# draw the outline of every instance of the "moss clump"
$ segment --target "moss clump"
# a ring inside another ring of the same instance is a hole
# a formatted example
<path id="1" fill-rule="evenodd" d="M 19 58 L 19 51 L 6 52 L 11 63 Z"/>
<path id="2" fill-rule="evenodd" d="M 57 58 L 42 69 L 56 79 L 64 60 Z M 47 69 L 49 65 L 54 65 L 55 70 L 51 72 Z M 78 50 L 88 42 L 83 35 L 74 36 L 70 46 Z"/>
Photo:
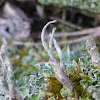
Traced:
<path id="1" fill-rule="evenodd" d="M 45 95 L 48 99 L 45 100 L 48 100 L 49 98 L 53 97 L 57 100 L 63 100 L 62 95 L 61 97 L 60 90 L 62 89 L 63 85 L 58 81 L 56 77 L 47 77 L 47 82 L 45 82 L 46 86 L 45 91 Z"/>
<path id="2" fill-rule="evenodd" d="M 89 77 L 85 75 L 83 76 L 79 75 L 81 74 L 81 70 L 77 68 L 77 70 L 73 69 L 69 71 L 68 75 L 70 78 L 70 79 L 72 82 L 76 90 L 78 97 L 82 97 L 80 98 L 84 99 L 88 97 L 89 99 L 90 97 L 89 93 L 85 90 L 84 89 L 82 86 L 81 84 L 80 86 L 80 81 L 83 80 L 88 80 L 89 78 Z M 74 95 L 73 96 L 74 98 Z"/>

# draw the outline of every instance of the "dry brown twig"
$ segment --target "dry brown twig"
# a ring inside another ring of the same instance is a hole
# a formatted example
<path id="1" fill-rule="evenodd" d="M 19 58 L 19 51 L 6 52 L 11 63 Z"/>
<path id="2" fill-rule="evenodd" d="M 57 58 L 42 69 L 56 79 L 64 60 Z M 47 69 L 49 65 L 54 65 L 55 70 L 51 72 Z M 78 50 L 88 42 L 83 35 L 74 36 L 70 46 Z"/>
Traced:
<path id="1" fill-rule="evenodd" d="M 75 36 L 90 35 L 88 34 L 99 33 L 100 31 L 100 27 L 96 27 L 94 28 L 90 28 L 79 31 L 73 32 L 56 32 L 56 34 L 54 36 L 58 38 L 66 36 L 70 37 Z"/>
<path id="2" fill-rule="evenodd" d="M 60 46 L 69 44 L 73 44 L 83 41 L 83 40 L 87 40 L 88 38 L 99 37 L 100 37 L 100 33 L 95 33 L 88 35 L 80 37 L 80 38 L 73 39 L 66 41 L 58 42 L 58 43 Z"/>
<path id="3" fill-rule="evenodd" d="M 71 44 L 74 44 L 80 42 L 84 40 L 87 40 L 89 38 L 96 37 L 100 36 L 100 33 L 94 33 L 89 35 L 88 35 L 80 37 L 81 38 L 71 39 L 66 41 L 58 42 L 59 46 Z M 37 48 L 42 45 L 39 41 L 39 43 L 29 42 L 25 42 L 17 41 L 13 41 L 13 43 L 11 44 L 16 45 L 20 45 L 29 46 L 33 46 Z M 55 36 L 55 35 L 54 34 L 54 36 Z"/>
<path id="4" fill-rule="evenodd" d="M 97 33 L 100 33 L 100 27 L 94 27 L 96 28 L 92 28 L 84 29 L 79 31 L 71 32 L 55 32 L 54 37 L 59 38 L 67 36 L 68 37 L 80 36 L 89 35 Z M 45 38 L 48 38 L 48 35 L 46 35 Z M 37 37 L 40 38 L 40 37 L 41 36 Z"/>
<path id="5" fill-rule="evenodd" d="M 17 41 L 13 41 L 12 45 L 13 44 L 14 45 L 27 46 L 33 46 L 37 48 L 39 48 L 39 46 L 43 45 L 39 42 L 40 43 L 31 42 L 27 42 Z"/>
<path id="6" fill-rule="evenodd" d="M 50 61 L 49 61 L 51 65 L 54 65 L 56 67 L 52 69 L 54 70 L 54 71 L 57 76 L 59 81 L 63 84 L 63 86 L 71 90 L 72 91 L 74 91 L 76 99 L 77 100 L 78 100 L 78 99 L 75 88 L 74 87 L 72 83 L 66 75 L 66 73 L 65 73 L 62 65 L 64 65 L 59 63 L 61 62 L 58 62 L 53 52 L 52 46 L 53 48 L 53 42 L 55 41 L 53 36 L 55 32 L 55 28 L 53 29 L 50 40 L 49 47 L 45 40 L 45 36 L 44 38 L 45 34 L 45 32 L 48 25 L 52 23 L 55 23 L 57 21 L 53 20 L 55 21 L 51 21 L 46 24 L 42 30 L 41 37 L 42 44 L 44 48 L 48 53 L 50 57 Z M 57 43 L 54 43 L 54 45 L 56 49 L 57 51 L 58 49 Z"/>

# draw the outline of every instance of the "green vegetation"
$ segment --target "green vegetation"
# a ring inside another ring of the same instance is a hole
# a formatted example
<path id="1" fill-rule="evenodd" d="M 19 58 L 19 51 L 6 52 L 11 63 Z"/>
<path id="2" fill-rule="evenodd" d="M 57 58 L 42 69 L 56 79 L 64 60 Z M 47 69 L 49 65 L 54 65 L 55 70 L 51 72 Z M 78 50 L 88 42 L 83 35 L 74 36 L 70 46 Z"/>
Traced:
<path id="1" fill-rule="evenodd" d="M 82 11 L 83 9 L 86 10 L 93 12 L 100 12 L 100 8 L 99 10 L 100 6 L 100 0 L 38 0 L 38 2 L 44 5 L 55 5 L 59 7 L 63 7 L 66 8 L 66 6 L 69 6 L 81 9 Z"/>
<path id="2" fill-rule="evenodd" d="M 13 68 L 15 79 L 14 83 L 17 90 L 20 94 L 24 100 L 67 100 L 68 98 L 72 98 L 75 100 L 75 93 L 64 86 L 59 80 L 59 76 L 56 75 L 54 70 L 56 66 L 52 66 L 49 61 L 49 57 L 45 51 L 40 46 L 40 49 L 38 49 L 31 47 L 8 46 L 8 54 L 10 59 L 13 66 Z M 58 50 L 58 56 L 56 52 L 55 54 L 58 58 L 59 57 L 58 59 L 63 66 L 64 72 L 69 79 L 72 83 L 76 90 L 76 93 L 79 99 L 80 100 L 99 100 L 100 96 L 100 66 L 95 66 L 93 62 L 92 64 L 91 56 L 86 52 L 86 47 L 84 51 L 79 50 L 80 48 L 78 50 L 72 51 L 70 50 L 70 46 L 63 50 L 62 48 L 62 51 L 58 45 L 54 51 L 55 52 Z M 4 91 L 0 90 L 0 92 L 2 95 L 2 100 L 7 99 L 9 96 Z M 5 87 L 8 91 L 8 88 L 5 84 Z M 59 50 L 57 49 L 57 48 L 59 48 Z M 0 85 L 2 83 L 1 81 Z M 60 50 L 60 55 L 59 53 Z M 48 62 L 43 62 L 46 61 Z"/>
<path id="3" fill-rule="evenodd" d="M 0 40 L 0 100 L 100 100 L 100 53 L 99 55 L 100 47 L 100 40 L 99 35 L 100 27 L 98 27 L 100 24 L 100 14 L 97 12 L 100 12 L 100 0 L 33 0 L 25 1 L 27 0 L 20 1 L 16 0 L 14 1 L 9 1 L 3 0 L 3 3 L 1 3 L 1 14 L 2 14 L 0 27 L 1 31 L 1 35 L 10 37 L 14 40 L 9 40 L 9 38 L 3 38 L 3 41 Z M 54 35 L 56 28 L 50 29 L 54 26 L 57 26 L 57 30 L 56 35 Z M 44 23 L 50 20 L 54 20 L 49 22 L 44 26 Z M 58 22 L 56 25 L 51 25 L 51 27 L 48 27 L 49 25 Z M 20 28 L 20 21 L 24 27 Z M 93 42 L 92 36 L 96 37 Z M 51 31 L 50 35 L 48 36 L 49 31 Z M 27 32 L 31 34 L 26 35 Z M 81 41 L 86 39 L 88 41 Z M 42 34 L 39 34 L 41 31 L 42 30 Z M 5 11 L 6 4 L 7 7 Z M 41 36 L 41 41 L 39 40 Z M 16 20 L 16 16 L 18 17 Z M 56 42 L 55 36 L 57 40 Z M 12 10 L 15 9 L 15 11 Z"/>

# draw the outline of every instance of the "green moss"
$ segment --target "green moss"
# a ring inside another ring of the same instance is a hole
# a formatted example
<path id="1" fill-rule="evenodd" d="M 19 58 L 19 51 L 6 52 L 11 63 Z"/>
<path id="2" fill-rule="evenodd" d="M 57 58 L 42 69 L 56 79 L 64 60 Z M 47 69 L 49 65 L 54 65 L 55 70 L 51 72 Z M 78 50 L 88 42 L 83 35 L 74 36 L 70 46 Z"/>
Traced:
<path id="1" fill-rule="evenodd" d="M 58 81 L 56 77 L 47 77 L 47 82 L 45 82 L 46 86 L 45 90 L 46 92 L 46 96 L 47 94 L 49 98 L 52 97 L 56 98 L 56 100 L 62 100 L 63 100 L 61 95 L 60 92 L 61 88 L 62 90 L 63 85 Z M 50 95 L 51 93 L 51 97 Z M 59 99 L 57 99 L 57 98 L 58 98 Z"/>
<path id="2" fill-rule="evenodd" d="M 48 81 L 46 83 L 46 91 L 49 92 L 54 93 L 52 94 L 59 93 L 63 85 L 54 77 L 48 77 L 47 79 Z"/>
<path id="3" fill-rule="evenodd" d="M 73 69 L 69 71 L 68 76 L 69 74 L 70 79 L 72 82 L 76 90 L 78 97 L 82 97 L 80 98 L 84 99 L 88 97 L 89 98 L 90 97 L 89 93 L 85 90 L 83 88 L 81 84 L 80 86 L 80 81 L 83 80 L 88 80 L 89 78 L 89 77 L 85 75 L 83 76 L 79 75 L 81 74 L 81 71 L 78 67 L 77 70 Z M 74 98 L 74 95 L 73 96 Z"/>

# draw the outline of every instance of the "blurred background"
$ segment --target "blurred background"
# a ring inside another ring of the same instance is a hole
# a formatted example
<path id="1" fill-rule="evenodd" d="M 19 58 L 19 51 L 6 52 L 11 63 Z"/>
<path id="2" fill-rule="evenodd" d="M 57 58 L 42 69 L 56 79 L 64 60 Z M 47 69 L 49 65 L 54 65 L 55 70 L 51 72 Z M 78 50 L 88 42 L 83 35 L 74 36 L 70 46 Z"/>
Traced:
<path id="1" fill-rule="evenodd" d="M 43 62 L 47 62 L 50 59 L 48 55 L 44 49 L 41 42 L 41 32 L 43 28 L 46 23 L 53 20 L 57 20 L 57 23 L 53 24 L 50 25 L 47 29 L 45 35 L 47 42 L 49 42 L 49 35 L 53 28 L 54 27 L 56 27 L 55 37 L 59 46 L 60 46 L 64 54 L 66 59 L 68 59 L 65 61 L 69 63 L 69 61 L 74 59 L 76 63 L 83 54 L 90 55 L 87 53 L 86 44 L 86 40 L 89 38 L 93 38 L 97 45 L 99 52 L 100 50 L 100 0 L 0 0 L 0 46 L 2 42 L 2 38 L 5 37 L 8 43 L 8 55 L 13 66 L 15 78 L 17 80 L 16 83 L 18 83 L 19 87 L 23 87 L 23 84 L 28 88 L 19 88 L 26 93 L 24 95 L 25 100 L 33 100 L 32 99 L 28 99 L 28 96 L 32 95 L 36 98 L 37 95 L 38 94 L 34 95 L 31 93 L 29 91 L 29 76 L 31 80 L 31 75 L 41 70 L 39 68 L 34 65 L 38 63 L 43 64 Z M 87 59 L 85 55 L 82 59 L 84 58 L 84 63 L 88 61 L 88 57 Z M 56 51 L 54 47 L 54 52 L 58 60 L 60 60 L 59 59 Z M 37 93 L 41 90 L 39 90 L 39 86 L 38 86 L 35 91 Z M 37 85 L 41 85 L 38 80 Z M 47 70 L 50 72 L 51 69 Z M 74 62 L 74 66 L 76 66 Z M 36 76 L 39 77 L 40 80 L 40 76 Z M 34 99 L 35 100 L 39 100 L 38 99 Z M 42 82 L 43 84 L 43 79 Z"/>
<path id="2" fill-rule="evenodd" d="M 48 27 L 46 35 L 47 35 L 48 38 L 48 33 L 51 31 L 54 26 L 57 27 L 56 34 L 55 32 L 55 36 L 57 39 L 61 39 L 59 44 L 62 45 L 72 44 L 75 43 L 79 42 L 83 40 L 86 40 L 88 36 L 93 35 L 94 37 L 98 37 L 99 35 L 99 30 L 100 30 L 98 26 L 100 25 L 100 13 L 99 15 L 100 10 L 99 9 L 100 5 L 100 1 L 98 0 L 86 0 L 88 1 L 81 0 L 77 1 L 77 0 L 35 0 L 1 0 L 0 3 L 0 37 L 3 36 L 10 40 L 14 41 L 14 44 L 21 45 L 26 45 L 24 44 L 23 44 L 22 39 L 26 40 L 27 42 L 27 39 L 32 41 L 28 44 L 36 46 L 34 45 L 36 44 L 41 45 L 41 43 L 39 43 L 40 39 L 41 31 L 44 25 L 49 21 L 53 20 L 57 20 L 57 23 Z M 16 41 L 15 43 L 15 40 L 18 40 L 18 42 Z M 62 41 L 63 39 L 63 43 Z"/>

